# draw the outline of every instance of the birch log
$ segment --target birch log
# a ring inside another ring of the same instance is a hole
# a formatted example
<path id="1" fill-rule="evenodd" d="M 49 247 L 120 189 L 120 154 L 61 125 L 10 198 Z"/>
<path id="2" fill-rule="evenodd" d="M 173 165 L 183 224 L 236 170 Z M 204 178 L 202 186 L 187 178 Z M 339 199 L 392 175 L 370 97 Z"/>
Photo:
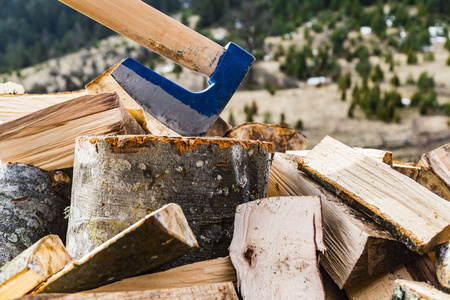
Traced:
<path id="1" fill-rule="evenodd" d="M 322 208 L 324 228 L 324 242 L 327 249 L 326 254 L 320 256 L 320 263 L 341 289 L 347 286 L 354 285 L 375 275 L 389 270 L 396 266 L 415 258 L 416 254 L 408 249 L 380 226 L 361 213 L 347 205 L 339 197 L 325 189 L 317 183 L 313 181 L 298 169 L 298 163 L 291 160 L 297 158 L 287 154 L 276 153 L 272 164 L 269 181 L 268 196 L 305 196 L 320 195 L 322 199 Z"/>
<path id="2" fill-rule="evenodd" d="M 450 203 L 408 177 L 401 174 L 384 164 L 380 163 L 329 137 L 325 137 L 305 158 L 301 169 L 316 180 L 320 181 L 325 187 L 338 195 L 351 205 L 367 215 L 387 229 L 410 249 L 422 254 L 432 251 L 436 245 L 450 240 Z"/>
<path id="3" fill-rule="evenodd" d="M 70 205 L 70 181 L 60 181 L 56 182 L 52 174 L 44 171 L 36 167 L 20 164 L 0 164 L 0 266 L 11 260 L 40 239 L 49 234 L 58 234 L 64 241 L 67 230 L 67 220 L 64 219 L 64 209 Z M 68 195 L 65 191 L 69 191 Z"/>
<path id="4" fill-rule="evenodd" d="M 41 239 L 4 266 L 0 270 L 0 300 L 12 299 L 23 296 L 49 277 L 60 270 L 72 260 L 70 256 L 67 252 L 60 238 L 55 235 L 50 235 Z"/>
<path id="5" fill-rule="evenodd" d="M 184 257 L 184 264 L 228 255 L 228 247 L 231 240 L 235 206 L 266 195 L 270 164 L 270 144 L 259 142 L 227 139 L 162 137 L 152 136 L 103 136 L 101 137 L 81 137 L 77 140 L 74 171 L 74 183 L 67 241 L 68 252 L 75 258 L 79 258 L 136 220 L 167 203 L 172 202 L 179 204 L 185 213 L 190 225 L 199 241 L 200 249 Z"/>
<path id="6" fill-rule="evenodd" d="M 51 277 L 33 292 L 36 293 L 61 293 L 76 292 L 94 288 L 129 277 L 151 271 L 185 254 L 198 246 L 197 242 L 180 207 L 175 204 L 169 204 L 143 218 L 98 247 L 79 260 L 73 261 L 62 270 Z"/>
<path id="7" fill-rule="evenodd" d="M 322 228 L 320 197 L 274 197 L 257 200 L 236 207 L 236 214 L 233 239 L 230 248 L 230 257 L 236 270 L 240 295 L 245 299 L 325 299 L 317 258 L 316 251 L 324 251 Z"/>

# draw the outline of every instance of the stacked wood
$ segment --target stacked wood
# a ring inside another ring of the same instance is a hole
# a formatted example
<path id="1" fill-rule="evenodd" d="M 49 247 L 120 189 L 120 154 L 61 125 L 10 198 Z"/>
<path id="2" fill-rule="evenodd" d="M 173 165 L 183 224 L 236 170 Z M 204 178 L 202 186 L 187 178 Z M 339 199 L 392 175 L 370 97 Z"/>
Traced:
<path id="1" fill-rule="evenodd" d="M 306 297 L 310 299 L 324 299 L 325 296 L 319 272 L 316 251 L 325 251 L 323 241 L 320 197 L 273 197 L 254 201 L 240 205 L 236 209 L 236 214 L 233 239 L 230 248 L 230 256 L 237 273 L 238 285 L 241 296 L 245 299 L 300 299 Z"/>
<path id="2" fill-rule="evenodd" d="M 396 266 L 414 258 L 415 254 L 408 249 L 380 226 L 358 211 L 345 204 L 344 201 L 309 178 L 298 169 L 298 163 L 291 160 L 297 158 L 290 155 L 276 153 L 274 158 L 270 173 L 268 192 L 268 196 L 285 196 L 320 195 L 322 199 L 322 208 L 324 228 L 324 240 L 327 251 L 325 255 L 321 255 L 320 263 L 341 289 L 345 287 L 354 285 L 373 276 L 389 270 Z"/>
<path id="3" fill-rule="evenodd" d="M 83 292 L 75 294 L 45 294 L 29 296 L 21 298 L 19 299 L 28 300 L 46 300 L 50 299 L 55 300 L 84 300 L 88 299 L 113 300 L 119 299 L 124 300 L 147 299 L 171 299 L 175 300 L 184 299 L 194 299 L 207 300 L 211 299 L 224 300 L 237 300 L 239 299 L 232 283 L 230 282 L 224 282 L 222 283 L 208 284 L 196 286 L 166 289 L 157 289 L 134 291 L 123 291 L 103 293 L 87 293 Z"/>
<path id="4" fill-rule="evenodd" d="M 143 130 L 121 105 L 115 93 L 90 96 L 84 96 L 45 108 L 15 120 L 0 125 L 0 159 L 4 162 L 21 163 L 33 165 L 46 170 L 51 170 L 69 168 L 73 166 L 75 137 L 82 134 L 142 134 Z"/>
<path id="5" fill-rule="evenodd" d="M 59 293 L 76 292 L 94 288 L 109 283 L 154 270 L 159 267 L 188 252 L 198 246 L 197 242 L 180 207 L 175 204 L 169 204 L 150 214 L 101 245 L 79 260 L 73 261 L 62 270 L 51 277 L 33 292 L 40 293 L 44 292 Z"/>
<path id="6" fill-rule="evenodd" d="M 235 206 L 265 196 L 269 174 L 271 145 L 261 142 L 226 139 L 161 137 L 155 136 L 98 136 L 77 138 L 74 170 L 72 203 L 70 213 L 67 246 L 69 252 L 74 258 L 79 258 L 119 232 L 125 227 L 170 201 L 179 204 L 185 212 L 190 225 L 199 240 L 200 250 L 183 257 L 183 263 L 187 263 L 226 256 L 232 235 Z"/>
<path id="7" fill-rule="evenodd" d="M 167 289 L 174 288 L 189 287 L 207 284 L 213 284 L 225 282 L 231 282 L 236 283 L 236 272 L 229 257 L 224 257 L 195 263 L 174 268 L 161 272 L 138 276 L 129 278 L 113 283 L 105 285 L 86 292 L 93 293 L 108 292 L 133 291 L 155 289 Z"/>
<path id="8" fill-rule="evenodd" d="M 73 260 L 67 252 L 60 238 L 55 235 L 50 235 L 41 239 L 4 266 L 0 270 L 0 300 L 11 299 L 23 296 L 49 277 L 63 268 L 68 263 Z"/>
<path id="9" fill-rule="evenodd" d="M 308 141 L 303 134 L 291 127 L 283 125 L 258 123 L 256 122 L 251 122 L 242 124 L 231 129 L 224 135 L 224 137 L 241 139 L 256 140 L 271 142 L 274 144 L 274 151 L 280 152 L 284 152 L 287 150 L 303 150 L 307 148 Z"/>
<path id="10" fill-rule="evenodd" d="M 20 164 L 0 164 L 0 266 L 11 260 L 43 237 L 50 234 L 58 234 L 64 241 L 67 230 L 67 222 L 64 218 L 64 209 L 70 205 L 70 179 L 61 171 L 57 173 L 46 172 L 36 167 Z"/>
<path id="11" fill-rule="evenodd" d="M 436 245 L 450 240 L 450 203 L 409 178 L 397 172 L 385 164 L 378 162 L 335 140 L 330 137 L 326 137 L 304 158 L 301 169 L 324 186 L 341 197 L 350 205 L 363 212 L 388 230 L 410 249 L 422 254 L 432 251 Z"/>
<path id="12" fill-rule="evenodd" d="M 26 115 L 51 106 L 57 104 L 83 96 L 87 94 L 85 91 L 78 91 L 76 92 L 69 92 L 49 94 L 31 94 L 9 95 L 0 95 L 0 123 L 5 123 L 22 117 Z"/>

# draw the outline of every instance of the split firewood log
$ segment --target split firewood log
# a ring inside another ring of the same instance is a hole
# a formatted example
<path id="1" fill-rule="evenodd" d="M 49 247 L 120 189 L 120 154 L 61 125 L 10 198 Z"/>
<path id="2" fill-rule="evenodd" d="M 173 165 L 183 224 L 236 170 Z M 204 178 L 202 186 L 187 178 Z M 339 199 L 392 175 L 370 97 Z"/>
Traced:
<path id="1" fill-rule="evenodd" d="M 239 205 L 236 209 L 236 214 L 233 239 L 230 248 L 230 257 L 236 270 L 239 290 L 243 299 L 326 299 L 320 275 L 316 251 L 325 252 L 323 240 L 320 197 L 315 197 L 278 197 L 266 198 Z"/>

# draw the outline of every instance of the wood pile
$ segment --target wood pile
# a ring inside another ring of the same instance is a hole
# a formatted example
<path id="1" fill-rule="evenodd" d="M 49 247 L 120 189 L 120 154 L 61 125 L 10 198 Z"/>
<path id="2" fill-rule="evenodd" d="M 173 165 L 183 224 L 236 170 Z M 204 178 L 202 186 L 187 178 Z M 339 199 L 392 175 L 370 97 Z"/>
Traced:
<path id="1" fill-rule="evenodd" d="M 289 127 L 251 123 L 232 128 L 220 118 L 206 137 L 181 137 L 146 114 L 110 76 L 114 66 L 88 84 L 85 91 L 44 95 L 0 95 L 0 248 L 0 299 L 198 299 L 448 299 L 450 283 L 450 144 L 424 154 L 419 164 L 397 162 L 392 152 L 373 149 L 351 148 L 328 136 L 311 150 L 305 150 L 308 141 L 301 133 Z"/>

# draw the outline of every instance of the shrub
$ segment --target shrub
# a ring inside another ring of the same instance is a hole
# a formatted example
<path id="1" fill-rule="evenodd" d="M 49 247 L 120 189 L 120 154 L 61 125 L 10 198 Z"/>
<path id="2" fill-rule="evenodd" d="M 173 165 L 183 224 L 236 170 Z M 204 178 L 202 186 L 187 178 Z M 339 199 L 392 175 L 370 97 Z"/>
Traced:
<path id="1" fill-rule="evenodd" d="M 371 80 L 375 83 L 376 83 L 383 80 L 384 78 L 384 74 L 380 66 L 377 64 L 373 69 L 370 76 Z"/>
<path id="2" fill-rule="evenodd" d="M 392 81 L 390 81 L 392 85 L 396 87 L 400 86 L 400 80 L 398 76 L 396 75 L 398 74 L 394 74 L 394 75 L 391 80 Z"/>
<path id="3" fill-rule="evenodd" d="M 265 111 L 264 114 L 263 119 L 263 123 L 268 124 L 272 124 L 271 112 L 269 111 Z"/>
<path id="4" fill-rule="evenodd" d="M 423 60 L 426 61 L 433 61 L 435 60 L 434 53 L 430 51 L 426 52 L 423 55 Z"/>
<path id="5" fill-rule="evenodd" d="M 417 54 L 413 51 L 409 51 L 411 52 L 408 52 L 407 57 L 407 64 L 411 65 L 412 64 L 417 64 L 418 62 Z"/>

